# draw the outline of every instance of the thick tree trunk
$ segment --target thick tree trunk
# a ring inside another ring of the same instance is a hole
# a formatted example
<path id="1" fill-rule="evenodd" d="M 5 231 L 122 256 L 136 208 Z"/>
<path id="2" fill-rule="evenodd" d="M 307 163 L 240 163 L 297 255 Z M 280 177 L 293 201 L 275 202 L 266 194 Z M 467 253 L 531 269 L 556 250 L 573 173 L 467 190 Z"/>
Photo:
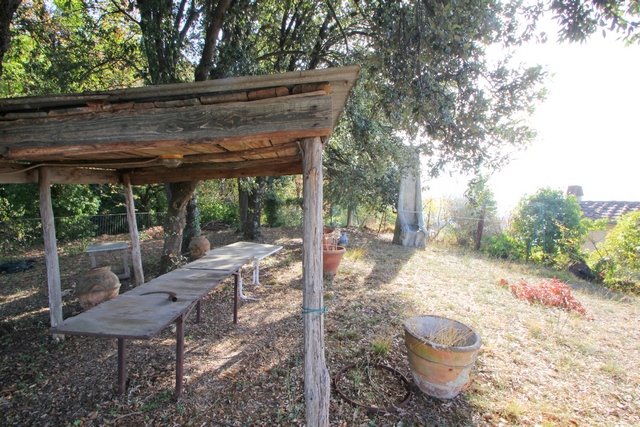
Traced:
<path id="1" fill-rule="evenodd" d="M 202 235 L 201 234 L 200 222 L 197 201 L 196 192 L 193 192 L 187 204 L 186 211 L 186 225 L 183 232 L 182 247 L 183 252 L 187 251 L 192 238 Z"/>
<path id="2" fill-rule="evenodd" d="M 245 223 L 243 227 L 243 237 L 248 240 L 260 240 L 262 236 L 261 231 L 261 220 L 262 202 L 267 184 L 267 177 L 256 177 L 256 184 L 252 191 L 248 192 L 247 215 Z"/>
<path id="3" fill-rule="evenodd" d="M 168 207 L 167 214 L 164 221 L 164 228 L 165 238 L 163 250 L 160 263 L 160 274 L 164 274 L 176 268 L 179 264 L 181 258 L 182 234 L 186 222 L 185 213 L 187 204 L 197 183 L 196 181 L 189 181 L 167 184 L 166 187 L 167 191 Z"/>
<path id="4" fill-rule="evenodd" d="M 11 34 L 10 29 L 14 14 L 21 3 L 21 0 L 0 0 L 0 76 L 2 76 L 2 66 L 4 55 L 8 50 L 10 46 Z"/>
<path id="5" fill-rule="evenodd" d="M 322 215 L 323 190 L 322 163 L 322 146 L 320 138 L 307 138 L 302 141 L 304 185 L 303 218 L 303 309 L 304 331 L 304 386 L 306 425 L 316 427 L 329 426 L 329 412 L 330 380 L 325 358 L 324 327 L 324 315 L 321 241 L 323 228 Z"/>
<path id="6" fill-rule="evenodd" d="M 353 227 L 354 225 L 354 210 L 352 207 L 348 207 L 347 210 L 347 222 L 346 226 L 349 227 Z"/>

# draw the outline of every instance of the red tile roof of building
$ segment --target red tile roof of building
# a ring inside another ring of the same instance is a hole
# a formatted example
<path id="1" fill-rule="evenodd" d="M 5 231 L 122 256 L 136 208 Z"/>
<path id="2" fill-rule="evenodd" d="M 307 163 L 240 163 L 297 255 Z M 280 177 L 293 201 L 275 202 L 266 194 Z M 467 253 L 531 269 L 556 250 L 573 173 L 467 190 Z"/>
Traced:
<path id="1" fill-rule="evenodd" d="M 579 203 L 581 207 L 585 217 L 593 220 L 602 219 L 607 219 L 611 222 L 615 222 L 623 215 L 629 212 L 640 211 L 640 202 L 610 201 L 583 201 Z"/>

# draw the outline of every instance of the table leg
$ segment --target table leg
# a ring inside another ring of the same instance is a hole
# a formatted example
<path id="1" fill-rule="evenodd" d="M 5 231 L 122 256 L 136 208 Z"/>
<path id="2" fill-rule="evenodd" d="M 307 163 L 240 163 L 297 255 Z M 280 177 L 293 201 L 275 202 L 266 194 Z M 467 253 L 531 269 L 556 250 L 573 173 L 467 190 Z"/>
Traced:
<path id="1" fill-rule="evenodd" d="M 241 281 L 240 275 L 240 271 L 239 271 L 234 274 L 234 304 L 233 323 L 237 325 L 238 317 L 237 313 L 238 311 L 238 303 L 239 285 L 240 279 Z"/>
<path id="2" fill-rule="evenodd" d="M 184 320 L 182 314 L 176 321 L 176 380 L 175 393 L 176 397 L 180 397 L 182 393 L 183 384 L 184 364 Z"/>
<path id="3" fill-rule="evenodd" d="M 126 343 L 124 338 L 118 338 L 118 394 L 124 394 L 126 390 Z"/>
<path id="4" fill-rule="evenodd" d="M 124 249 L 123 252 L 124 270 L 124 274 L 125 278 L 129 278 L 131 277 L 130 272 L 129 260 L 128 253 L 128 249 Z"/>
<path id="5" fill-rule="evenodd" d="M 238 293 L 240 297 L 244 300 L 258 301 L 260 299 L 249 297 L 244 295 L 243 290 L 242 272 L 242 268 L 241 267 L 238 271 L 237 275 L 238 281 Z"/>
<path id="6" fill-rule="evenodd" d="M 253 283 L 252 284 L 256 286 L 260 286 L 259 277 L 259 260 L 255 258 L 254 262 L 253 281 Z"/>

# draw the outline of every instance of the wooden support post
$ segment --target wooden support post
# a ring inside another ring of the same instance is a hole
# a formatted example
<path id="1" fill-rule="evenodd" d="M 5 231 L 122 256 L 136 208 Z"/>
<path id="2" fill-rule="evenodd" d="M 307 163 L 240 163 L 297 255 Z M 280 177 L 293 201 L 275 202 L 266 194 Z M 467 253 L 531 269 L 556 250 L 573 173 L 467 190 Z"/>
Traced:
<path id="1" fill-rule="evenodd" d="M 304 385 L 306 425 L 310 427 L 325 427 L 329 425 L 330 378 L 325 359 L 324 344 L 324 316 L 322 262 L 322 231 L 323 227 L 322 210 L 323 193 L 322 154 L 322 144 L 320 138 L 307 138 L 302 140 L 303 162 L 303 298 L 304 336 Z"/>
<path id="2" fill-rule="evenodd" d="M 50 187 L 50 170 L 44 166 L 39 169 L 39 201 L 42 226 L 42 231 L 45 249 L 45 260 L 47 275 L 48 291 L 51 327 L 54 327 L 63 321 L 62 310 L 62 302 L 61 287 L 59 263 L 57 251 L 55 228 Z M 61 335 L 53 334 L 55 340 L 63 340 L 65 335 Z"/>
<path id="3" fill-rule="evenodd" d="M 132 258 L 135 282 L 136 286 L 140 285 L 144 283 L 144 275 L 142 265 L 140 244 L 138 230 L 135 215 L 135 208 L 133 195 L 130 178 L 128 174 L 124 174 L 123 179 L 127 212 L 127 217 L 130 233 L 132 252 Z"/>

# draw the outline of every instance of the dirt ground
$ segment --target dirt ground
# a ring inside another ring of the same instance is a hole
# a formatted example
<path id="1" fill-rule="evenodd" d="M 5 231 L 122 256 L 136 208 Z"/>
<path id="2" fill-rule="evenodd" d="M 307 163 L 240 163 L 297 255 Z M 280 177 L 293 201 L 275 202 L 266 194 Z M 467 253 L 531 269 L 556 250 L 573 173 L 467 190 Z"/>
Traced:
<path id="1" fill-rule="evenodd" d="M 580 328 L 595 328 L 595 321 L 567 316 L 560 330 L 559 315 L 544 307 L 528 306 L 495 285 L 500 277 L 513 280 L 524 272 L 444 249 L 419 250 L 391 245 L 389 236 L 361 230 L 349 230 L 350 248 L 334 279 L 325 279 L 325 320 L 327 365 L 333 379 L 345 365 L 386 364 L 406 376 L 411 384 L 412 400 L 395 414 L 371 414 L 340 397 L 332 385 L 329 421 L 336 426 L 588 425 L 630 426 L 640 422 L 640 382 L 631 372 L 638 372 L 638 302 L 614 300 L 587 292 L 579 295 L 592 315 L 601 319 L 610 312 L 610 322 L 626 319 L 635 327 L 607 343 L 615 348 L 620 341 L 636 340 L 620 356 L 589 345 L 564 362 L 549 381 L 567 370 L 572 374 L 563 379 L 562 392 L 544 380 L 550 372 L 526 370 L 558 348 L 581 348 L 579 342 L 561 338 L 580 333 Z M 185 375 L 183 396 L 175 400 L 175 336 L 171 326 L 151 341 L 132 341 L 128 346 L 127 393 L 116 395 L 117 340 L 69 336 L 62 342 L 54 342 L 47 332 L 49 317 L 43 252 L 35 250 L 23 255 L 35 261 L 31 270 L 0 276 L 0 424 L 14 426 L 183 426 L 304 426 L 302 279 L 302 231 L 298 228 L 264 229 L 265 243 L 283 245 L 283 250 L 261 262 L 261 288 L 245 287 L 245 293 L 260 300 L 240 303 L 238 325 L 232 324 L 233 282 L 230 278 L 203 299 L 203 322 L 197 324 L 191 315 L 185 325 Z M 419 311 L 453 316 L 480 331 L 484 345 L 468 386 L 453 400 L 440 400 L 428 397 L 412 384 L 403 337 L 402 320 Z M 82 311 L 73 291 L 81 273 L 89 268 L 89 258 L 80 244 L 61 248 L 60 263 L 65 319 Z M 345 384 L 354 400 L 377 406 L 393 405 L 400 399 L 404 389 L 390 376 L 380 379 L 373 391 L 351 374 Z M 145 279 L 154 278 L 162 247 L 161 232 L 141 236 Z M 232 230 L 206 232 L 214 248 L 240 239 Z M 596 366 L 593 372 L 578 367 L 582 374 L 573 373 L 584 357 Z M 99 263 L 122 267 L 119 259 L 99 259 Z M 523 325 L 527 342 L 509 323 Z M 432 277 L 433 272 L 448 265 L 451 272 Z M 589 397 L 588 408 L 581 407 L 581 393 Z M 121 293 L 131 288 L 131 282 L 123 279 Z M 244 270 L 244 281 L 250 283 L 251 269 Z M 466 274 L 468 281 L 461 280 L 454 274 Z M 118 239 L 104 236 L 100 241 Z M 582 343 L 596 338 L 582 338 Z"/>

